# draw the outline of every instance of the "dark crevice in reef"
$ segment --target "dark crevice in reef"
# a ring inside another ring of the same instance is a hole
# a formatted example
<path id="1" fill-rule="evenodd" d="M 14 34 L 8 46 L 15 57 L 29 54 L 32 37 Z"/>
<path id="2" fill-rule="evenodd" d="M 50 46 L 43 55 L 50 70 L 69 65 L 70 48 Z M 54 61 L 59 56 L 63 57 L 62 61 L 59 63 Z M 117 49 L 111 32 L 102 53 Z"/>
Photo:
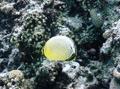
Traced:
<path id="1" fill-rule="evenodd" d="M 71 80 L 68 76 L 67 74 L 66 76 L 66 74 L 62 72 L 61 65 L 59 64 L 54 68 L 56 69 L 52 70 L 50 68 L 49 72 L 42 72 L 40 73 L 45 73 L 43 75 L 41 74 L 38 76 L 37 76 L 35 80 L 37 84 L 35 89 L 44 89 L 42 88 L 47 89 L 49 88 L 50 89 L 57 89 L 55 88 L 60 89 L 66 89 L 66 87 L 65 86 L 69 84 L 71 81 Z M 49 73 L 50 72 L 53 73 L 53 75 L 50 76 Z M 53 78 L 53 81 L 49 78 L 51 77 L 55 78 L 54 80 Z M 56 73 L 54 77 L 53 77 L 54 73 L 57 72 L 57 76 Z M 45 69 L 44 71 L 46 71 Z M 57 71 L 55 70 L 59 70 Z"/>
<path id="2" fill-rule="evenodd" d="M 0 12 L 0 19 L 1 19 L 0 24 L 2 24 L 0 25 L 0 31 L 3 31 L 3 29 L 6 29 L 7 30 L 7 33 L 10 33 L 12 29 L 12 27 L 14 26 L 14 19 L 16 18 L 12 16 L 10 14 L 7 14 L 7 15 L 4 13 L 3 12 Z M 4 19 L 3 19 L 4 18 Z M 10 23 L 10 24 L 9 23 Z M 8 24 L 9 24 L 9 25 Z M 9 29 L 9 30 L 8 30 Z"/>
<path id="3" fill-rule="evenodd" d="M 94 85 L 89 87 L 88 89 L 109 89 L 109 86 L 107 82 L 107 84 L 103 83 L 105 84 Z M 104 86 L 105 85 L 107 86 Z"/>

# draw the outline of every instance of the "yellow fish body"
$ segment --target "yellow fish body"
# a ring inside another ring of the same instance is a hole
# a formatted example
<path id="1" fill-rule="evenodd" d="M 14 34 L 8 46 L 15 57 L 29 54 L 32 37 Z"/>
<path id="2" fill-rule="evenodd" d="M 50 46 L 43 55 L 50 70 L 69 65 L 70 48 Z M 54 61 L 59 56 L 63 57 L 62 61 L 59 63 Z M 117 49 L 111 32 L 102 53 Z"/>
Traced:
<path id="1" fill-rule="evenodd" d="M 47 58 L 48 60 L 53 61 L 63 61 L 68 60 L 74 57 L 72 56 L 75 56 L 76 52 L 76 48 L 74 44 L 73 40 L 68 37 L 64 36 L 55 36 L 51 38 L 46 42 L 46 43 L 43 49 L 44 54 Z"/>

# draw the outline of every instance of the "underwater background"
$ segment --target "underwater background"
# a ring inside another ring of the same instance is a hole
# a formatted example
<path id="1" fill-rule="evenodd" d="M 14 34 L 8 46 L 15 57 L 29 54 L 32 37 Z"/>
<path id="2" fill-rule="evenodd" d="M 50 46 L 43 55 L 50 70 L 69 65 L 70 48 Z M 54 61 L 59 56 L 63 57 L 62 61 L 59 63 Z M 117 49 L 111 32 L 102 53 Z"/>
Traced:
<path id="1" fill-rule="evenodd" d="M 0 0 L 0 89 L 120 89 L 120 0 Z M 52 62 L 48 60 L 43 54 L 42 50 L 47 40 L 57 35 L 61 35 L 66 36 L 72 39 L 76 45 L 77 55 L 75 60 L 66 61 L 58 62 Z"/>

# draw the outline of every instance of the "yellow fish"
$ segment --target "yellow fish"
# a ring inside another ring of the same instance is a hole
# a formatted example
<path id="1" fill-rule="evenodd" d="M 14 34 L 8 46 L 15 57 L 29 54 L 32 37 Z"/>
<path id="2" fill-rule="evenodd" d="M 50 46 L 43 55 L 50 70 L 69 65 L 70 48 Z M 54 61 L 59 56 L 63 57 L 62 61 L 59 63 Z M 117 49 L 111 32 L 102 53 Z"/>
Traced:
<path id="1" fill-rule="evenodd" d="M 76 55 L 76 48 L 74 43 L 73 40 L 66 36 L 55 36 L 51 38 L 46 42 L 46 43 L 43 49 L 43 54 L 44 52 L 45 58 L 46 56 L 48 60 L 51 61 L 64 61 L 74 59 Z"/>

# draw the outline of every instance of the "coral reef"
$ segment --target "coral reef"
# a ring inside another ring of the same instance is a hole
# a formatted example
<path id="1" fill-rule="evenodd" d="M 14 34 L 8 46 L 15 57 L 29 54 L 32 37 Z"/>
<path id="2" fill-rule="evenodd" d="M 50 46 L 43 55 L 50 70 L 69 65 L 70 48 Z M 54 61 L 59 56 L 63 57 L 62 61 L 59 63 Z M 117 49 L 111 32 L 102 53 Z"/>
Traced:
<path id="1" fill-rule="evenodd" d="M 22 27 L 21 32 L 20 34 L 16 36 L 15 32 L 12 34 L 14 34 L 11 39 L 11 43 L 12 41 L 19 49 L 20 50 L 23 57 L 22 58 L 25 62 L 25 60 L 27 61 L 34 60 L 39 57 L 40 57 L 42 53 L 41 52 L 43 51 L 41 51 L 44 44 L 47 39 L 50 38 L 51 34 L 50 29 L 45 25 L 47 25 L 46 22 L 46 17 L 42 14 L 38 12 L 34 11 L 36 12 L 33 12 L 29 14 L 28 14 L 23 18 L 24 20 Z"/>
<path id="2" fill-rule="evenodd" d="M 0 75 L 0 88 L 5 89 L 33 89 L 29 87 L 31 86 L 26 85 L 28 84 L 24 82 L 28 81 L 24 79 L 24 77 L 23 73 L 19 70 L 13 70 L 9 72 L 7 73 L 8 72 L 1 74 Z"/>
<path id="3" fill-rule="evenodd" d="M 120 60 L 120 16 L 119 17 L 120 11 L 120 0 L 0 0 L 0 89 L 120 89 L 120 70 L 119 66 Z M 75 43 L 77 50 L 77 55 L 76 60 L 59 62 L 52 62 L 47 60 L 44 56 L 42 50 L 44 45 L 47 40 L 56 35 L 62 35 L 70 37 Z"/>

